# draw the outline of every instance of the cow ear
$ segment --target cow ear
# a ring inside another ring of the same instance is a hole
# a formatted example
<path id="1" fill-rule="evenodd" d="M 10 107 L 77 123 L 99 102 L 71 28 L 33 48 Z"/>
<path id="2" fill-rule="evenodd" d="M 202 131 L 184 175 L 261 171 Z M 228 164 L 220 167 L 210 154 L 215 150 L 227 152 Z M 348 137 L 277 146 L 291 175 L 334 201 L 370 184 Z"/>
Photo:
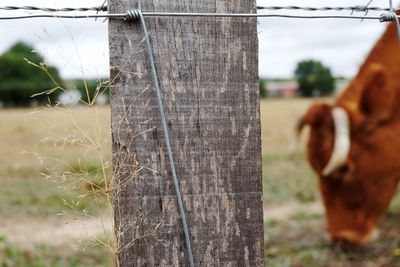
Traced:
<path id="1" fill-rule="evenodd" d="M 330 116 L 331 108 L 331 106 L 325 103 L 314 103 L 309 109 L 305 116 L 298 122 L 297 131 L 300 132 L 302 128 L 306 125 L 308 125 L 316 127 L 320 126 L 321 123 L 323 123 L 326 116 Z"/>
<path id="2" fill-rule="evenodd" d="M 365 78 L 365 82 L 362 90 L 359 109 L 361 113 L 365 116 L 367 125 L 371 127 L 386 121 L 391 117 L 393 110 L 395 102 L 395 90 L 390 86 L 387 72 L 385 70 L 381 65 L 377 64 L 373 64 L 368 67 Z"/>

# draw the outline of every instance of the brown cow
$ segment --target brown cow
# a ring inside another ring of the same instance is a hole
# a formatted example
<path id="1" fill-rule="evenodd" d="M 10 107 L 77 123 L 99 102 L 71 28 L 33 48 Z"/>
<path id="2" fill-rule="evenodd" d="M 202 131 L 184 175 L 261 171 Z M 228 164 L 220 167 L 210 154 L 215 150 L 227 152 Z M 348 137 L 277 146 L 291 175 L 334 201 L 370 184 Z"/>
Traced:
<path id="1" fill-rule="evenodd" d="M 320 187 L 327 215 L 328 230 L 333 240 L 359 245 L 365 244 L 376 236 L 376 226 L 380 218 L 384 213 L 396 191 L 400 176 L 400 48 L 397 40 L 395 24 L 391 23 L 386 31 L 370 53 L 357 75 L 346 89 L 333 104 L 317 103 L 312 105 L 300 122 L 298 131 L 305 125 L 309 125 L 311 129 L 308 144 L 308 160 L 319 177 Z"/>

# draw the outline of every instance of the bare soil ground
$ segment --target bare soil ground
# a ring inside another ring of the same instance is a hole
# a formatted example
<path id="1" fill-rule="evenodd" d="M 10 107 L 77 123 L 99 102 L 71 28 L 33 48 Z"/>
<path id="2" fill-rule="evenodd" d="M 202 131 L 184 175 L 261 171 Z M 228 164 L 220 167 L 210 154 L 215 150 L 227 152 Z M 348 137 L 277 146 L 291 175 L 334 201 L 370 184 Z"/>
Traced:
<path id="1" fill-rule="evenodd" d="M 6 236 L 9 242 L 21 248 L 31 248 L 37 245 L 44 244 L 57 247 L 62 246 L 70 246 L 83 241 L 89 241 L 96 238 L 110 234 L 112 227 L 111 218 L 107 217 L 99 218 L 68 217 L 64 215 L 47 217 L 28 216 L 15 216 L 11 217 L 7 216 L 0 219 L 0 236 Z M 281 205 L 264 209 L 264 221 L 287 221 L 297 214 L 301 213 L 318 214 L 323 214 L 323 209 L 320 203 L 305 204 L 291 203 Z"/>
<path id="2" fill-rule="evenodd" d="M 8 242 L 20 248 L 29 249 L 44 244 L 53 247 L 57 247 L 66 246 L 72 248 L 78 248 L 82 243 L 91 242 L 97 238 L 101 238 L 111 233 L 111 218 L 69 218 L 65 216 L 49 217 L 23 216 L 15 216 L 17 217 L 0 218 L 0 236 L 6 237 Z"/>
<path id="3" fill-rule="evenodd" d="M 316 203 L 305 204 L 293 203 L 289 203 L 277 206 L 271 207 L 264 207 L 264 222 L 267 222 L 271 220 L 284 221 L 290 219 L 297 214 L 318 214 L 322 215 L 324 211 L 321 202 L 314 202 Z"/>

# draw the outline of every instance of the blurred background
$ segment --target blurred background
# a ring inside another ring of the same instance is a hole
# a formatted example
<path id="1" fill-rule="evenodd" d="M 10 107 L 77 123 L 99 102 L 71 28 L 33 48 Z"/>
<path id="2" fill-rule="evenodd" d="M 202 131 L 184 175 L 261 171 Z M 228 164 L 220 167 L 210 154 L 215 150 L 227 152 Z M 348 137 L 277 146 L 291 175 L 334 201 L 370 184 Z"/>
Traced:
<path id="1" fill-rule="evenodd" d="M 0 131 L 1 138 L 0 149 L 0 266 L 111 266 L 115 244 L 110 234 L 109 181 L 111 174 L 111 147 L 109 93 L 108 83 L 109 65 L 107 21 L 101 20 L 32 19 L 26 20 L 0 21 L 0 33 L 3 37 L 0 46 Z M 383 235 L 376 243 L 357 251 L 339 252 L 331 247 L 325 228 L 324 213 L 319 196 L 317 180 L 306 161 L 302 145 L 292 159 L 288 158 L 289 147 L 293 139 L 295 122 L 314 100 L 331 101 L 348 84 L 387 25 L 378 21 L 358 20 L 296 20 L 277 18 L 260 19 L 258 24 L 259 38 L 259 71 L 260 81 L 264 196 L 265 254 L 267 266 L 400 266 L 400 240 L 399 235 L 400 197 L 396 196 L 381 223 Z M 366 5 L 388 7 L 388 1 L 346 0 L 260 0 L 256 3 L 261 6 L 343 6 Z M 70 1 L 56 0 L 3 0 L 0 5 L 26 5 L 57 8 L 65 7 L 102 6 L 103 0 Z M 1 11 L 0 16 L 31 14 L 27 11 Z M 291 14 L 310 15 L 303 11 L 290 11 Z M 304 79 L 307 75 L 316 76 L 311 83 Z M 314 15 L 323 14 L 332 15 L 338 12 L 315 12 Z M 274 14 L 290 13 L 285 9 Z M 353 15 L 364 15 L 363 11 Z M 380 15 L 380 11 L 369 14 Z M 343 11 L 342 15 L 352 15 Z"/>

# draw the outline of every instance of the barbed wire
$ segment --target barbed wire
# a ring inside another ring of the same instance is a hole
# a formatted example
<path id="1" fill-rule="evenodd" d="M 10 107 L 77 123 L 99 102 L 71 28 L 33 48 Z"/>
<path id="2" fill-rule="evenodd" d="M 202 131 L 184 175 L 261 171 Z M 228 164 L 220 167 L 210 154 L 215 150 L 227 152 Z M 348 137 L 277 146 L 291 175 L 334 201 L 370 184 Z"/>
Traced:
<path id="1" fill-rule="evenodd" d="M 312 16 L 304 15 L 296 15 L 274 14 L 239 13 L 180 13 L 158 12 L 143 12 L 142 15 L 146 17 L 166 17 L 164 16 L 171 17 L 242 17 L 273 18 L 283 18 L 306 19 L 341 19 L 374 20 L 378 20 L 382 22 L 386 22 L 396 20 L 397 16 L 390 12 L 383 14 L 379 16 L 369 16 L 339 15 L 316 15 Z M 137 10 L 131 10 L 126 13 L 106 14 L 73 15 L 44 14 L 36 15 L 10 16 L 0 17 L 0 20 L 15 20 L 19 19 L 42 18 L 53 18 L 76 19 L 101 18 L 110 18 L 121 19 L 129 21 L 139 19 L 136 17 L 130 15 Z"/>
<path id="2" fill-rule="evenodd" d="M 351 15 L 310 15 L 280 14 L 240 13 L 186 13 L 164 12 L 142 12 L 142 16 L 159 16 L 182 17 L 248 17 L 271 18 L 284 18 L 307 19 L 345 19 L 378 20 L 382 22 L 391 21 L 395 20 L 397 17 L 394 12 L 393 8 L 369 7 L 370 1 L 367 5 L 363 6 L 335 7 L 313 7 L 291 6 L 257 6 L 257 10 L 271 10 L 269 11 L 284 10 L 323 11 L 351 11 Z M 96 7 L 60 8 L 54 8 L 31 6 L 8 6 L 0 7 L 0 10 L 13 11 L 19 10 L 34 11 L 39 11 L 55 13 L 62 12 L 79 12 L 96 11 L 96 14 L 90 14 L 86 15 L 78 14 L 71 15 L 61 14 L 36 14 L 16 16 L 10 16 L 0 17 L 0 20 L 13 20 L 20 19 L 43 18 L 87 19 L 88 18 L 115 18 L 127 20 L 132 20 L 139 19 L 139 15 L 137 14 L 137 10 L 130 10 L 125 13 L 109 14 L 99 14 L 99 12 L 104 12 L 108 11 L 108 7 L 104 4 Z M 381 11 L 386 13 L 377 16 L 371 16 L 367 15 L 369 11 Z M 365 15 L 361 16 L 356 16 L 352 14 L 355 12 L 365 12 Z"/>
<path id="3" fill-rule="evenodd" d="M 362 6 L 338 7 L 313 7 L 291 6 L 257 6 L 257 10 L 292 10 L 315 11 L 351 11 L 351 15 L 306 15 L 284 14 L 241 13 L 198 13 L 194 12 L 190 13 L 164 12 L 140 12 L 144 16 L 158 16 L 181 17 L 248 17 L 271 18 L 284 18 L 307 19 L 340 19 L 377 20 L 384 22 L 396 20 L 397 16 L 393 8 L 369 7 L 370 1 L 368 5 Z M 137 14 L 138 10 L 129 10 L 125 13 L 107 14 L 99 14 L 99 12 L 104 12 L 108 11 L 108 7 L 104 4 L 96 7 L 62 8 L 54 8 L 30 6 L 8 6 L 0 7 L 0 10 L 13 11 L 20 10 L 49 12 L 54 14 L 35 14 L 15 16 L 10 16 L 0 17 L 0 20 L 13 20 L 20 19 L 43 18 L 87 19 L 88 18 L 114 18 L 128 20 L 137 20 L 140 16 Z M 56 13 L 69 12 L 73 11 L 79 12 L 96 11 L 96 14 L 91 14 L 85 15 L 79 14 L 69 15 Z M 382 11 L 386 12 L 378 16 L 372 16 L 368 15 L 368 11 Z M 365 12 L 364 16 L 356 16 L 352 14 L 355 12 Z"/>
<path id="4" fill-rule="evenodd" d="M 129 20 L 125 18 L 126 14 L 102 14 L 82 15 L 61 15 L 53 14 L 55 15 L 49 14 L 41 14 L 39 15 L 32 15 L 12 16 L 0 17 L 0 20 L 16 20 L 23 19 L 44 18 L 53 18 L 74 19 L 79 19 L 98 18 L 113 18 Z"/>
<path id="5" fill-rule="evenodd" d="M 71 11 L 84 12 L 89 11 L 104 12 L 108 10 L 107 6 L 103 5 L 102 6 L 94 7 L 87 7 L 71 8 L 65 7 L 67 8 L 50 8 L 46 7 L 26 6 L 8 6 L 0 7 L 0 10 L 14 11 L 19 10 L 33 11 L 54 12 L 73 12 Z"/>
<path id="6" fill-rule="evenodd" d="M 268 10 L 272 11 L 277 10 L 292 10 L 315 11 L 350 11 L 354 12 L 354 11 L 358 12 L 379 11 L 390 11 L 390 8 L 374 7 L 369 7 L 368 4 L 364 6 L 362 5 L 343 7 L 314 7 L 292 6 L 257 6 L 257 10 Z M 108 8 L 105 4 L 100 6 L 92 7 L 86 7 L 72 8 L 68 7 L 64 8 L 51 8 L 47 7 L 25 6 L 8 6 L 0 7 L 0 10 L 7 10 L 11 11 L 16 10 L 39 11 L 48 12 L 69 12 L 76 11 L 80 12 L 91 11 L 104 12 L 108 11 Z"/>
<path id="7" fill-rule="evenodd" d="M 259 10 L 292 10 L 313 11 L 350 11 L 355 12 L 353 11 L 359 12 L 380 11 L 390 11 L 390 9 L 388 8 L 376 7 L 371 7 L 359 5 L 356 6 L 340 7 L 313 7 L 291 6 L 257 6 L 258 11 Z"/>

